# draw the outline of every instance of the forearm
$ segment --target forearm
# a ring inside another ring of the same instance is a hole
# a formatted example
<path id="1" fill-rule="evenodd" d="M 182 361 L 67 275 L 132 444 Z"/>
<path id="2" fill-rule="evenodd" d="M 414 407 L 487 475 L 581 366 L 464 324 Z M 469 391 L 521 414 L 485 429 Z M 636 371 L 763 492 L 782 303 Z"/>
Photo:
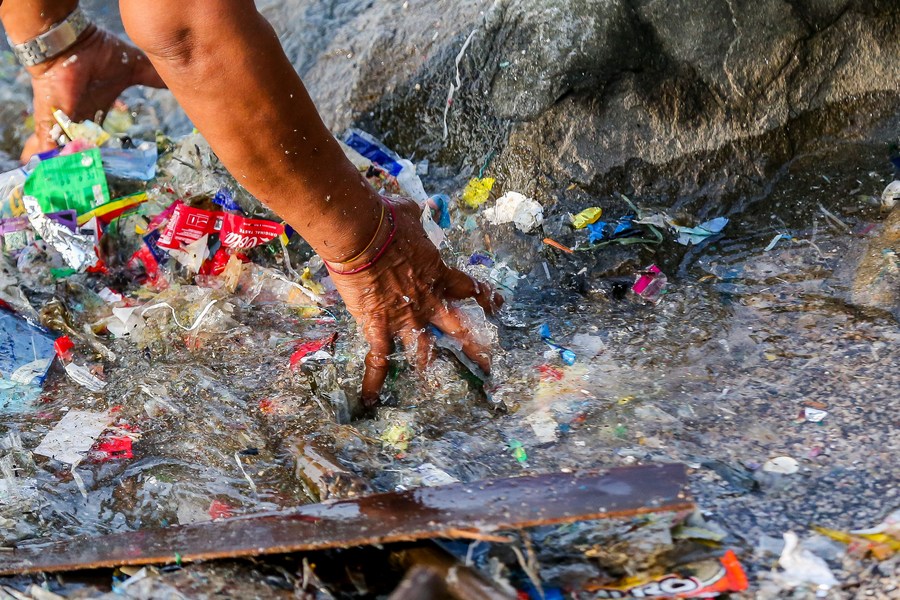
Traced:
<path id="1" fill-rule="evenodd" d="M 55 24 L 63 20 L 74 11 L 78 4 L 78 0 L 3 0 L 0 4 L 0 18 L 7 35 L 13 43 L 19 44 L 46 32 Z"/>
<path id="2" fill-rule="evenodd" d="M 304 86 L 285 55 L 276 34 L 250 0 L 153 0 L 120 0 L 122 16 L 129 35 L 144 50 L 172 92 L 232 175 L 250 192 L 293 226 L 326 260 L 339 261 L 358 253 L 374 235 L 381 211 L 377 195 L 348 160 L 320 118 Z"/>

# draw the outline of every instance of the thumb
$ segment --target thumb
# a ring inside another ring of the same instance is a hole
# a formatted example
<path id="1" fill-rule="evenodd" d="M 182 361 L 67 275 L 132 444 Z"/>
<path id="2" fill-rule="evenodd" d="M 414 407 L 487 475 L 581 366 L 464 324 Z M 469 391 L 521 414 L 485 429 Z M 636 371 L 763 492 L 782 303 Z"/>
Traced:
<path id="1" fill-rule="evenodd" d="M 49 138 L 49 135 L 40 135 L 38 132 L 30 136 L 26 142 L 23 150 L 20 156 L 20 160 L 24 165 L 34 155 L 55 148 L 56 144 Z"/>

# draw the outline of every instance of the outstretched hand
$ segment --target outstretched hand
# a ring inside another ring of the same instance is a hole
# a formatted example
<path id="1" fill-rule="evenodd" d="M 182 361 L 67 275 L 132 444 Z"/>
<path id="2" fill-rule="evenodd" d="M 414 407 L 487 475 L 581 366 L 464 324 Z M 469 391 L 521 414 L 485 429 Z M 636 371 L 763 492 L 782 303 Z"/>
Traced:
<path id="1" fill-rule="evenodd" d="M 370 347 L 365 362 L 366 367 L 362 387 L 362 401 L 368 406 L 374 405 L 388 373 L 388 356 L 393 352 L 394 338 L 399 338 L 408 354 L 412 354 L 418 368 L 424 368 L 430 362 L 433 343 L 427 325 L 433 325 L 461 344 L 463 352 L 486 373 L 490 372 L 490 350 L 477 342 L 467 328 L 463 316 L 448 303 L 472 297 L 490 315 L 498 309 L 504 301 L 489 285 L 479 282 L 461 271 L 447 266 L 423 229 L 420 219 L 422 208 L 413 200 L 384 200 L 393 204 L 396 221 L 396 236 L 386 252 L 370 269 L 351 275 L 332 274 L 332 278 L 349 311 L 359 322 Z"/>
<path id="2" fill-rule="evenodd" d="M 132 45 L 101 29 L 92 26 L 72 49 L 49 61 L 30 68 L 34 98 L 35 133 L 26 142 L 21 158 L 24 163 L 34 154 L 55 148 L 57 143 L 48 135 L 55 122 L 52 113 L 54 109 L 60 109 L 75 121 L 95 118 L 98 111 L 106 112 L 124 90 L 134 85 L 144 85 L 161 88 L 165 85 L 145 55 Z"/>

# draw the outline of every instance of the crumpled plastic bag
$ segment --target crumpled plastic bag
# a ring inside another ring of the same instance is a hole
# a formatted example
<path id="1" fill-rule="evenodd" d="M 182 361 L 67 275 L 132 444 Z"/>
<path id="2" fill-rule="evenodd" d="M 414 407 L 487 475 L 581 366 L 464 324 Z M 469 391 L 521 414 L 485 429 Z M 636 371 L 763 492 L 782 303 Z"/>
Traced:
<path id="1" fill-rule="evenodd" d="M 498 199 L 494 206 L 485 210 L 484 214 L 489 222 L 496 225 L 506 223 L 512 223 L 522 232 L 529 233 L 543 224 L 543 209 L 539 203 L 517 192 L 508 192 Z"/>

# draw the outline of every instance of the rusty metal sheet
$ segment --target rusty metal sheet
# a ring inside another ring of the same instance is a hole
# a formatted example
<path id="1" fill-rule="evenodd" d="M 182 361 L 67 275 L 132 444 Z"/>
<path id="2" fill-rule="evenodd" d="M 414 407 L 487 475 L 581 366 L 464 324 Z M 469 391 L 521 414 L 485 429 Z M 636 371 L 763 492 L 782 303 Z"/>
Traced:
<path id="1" fill-rule="evenodd" d="M 567 522 L 692 508 L 685 491 L 687 480 L 684 464 L 667 464 L 612 469 L 604 472 L 560 473 L 447 485 L 304 506 L 295 509 L 201 524 L 135 531 L 91 538 L 75 538 L 61 542 L 19 547 L 12 551 L 0 551 L 0 575 L 177 562 L 176 554 L 182 562 L 328 549 L 435 538 L 481 539 L 500 531 Z"/>

